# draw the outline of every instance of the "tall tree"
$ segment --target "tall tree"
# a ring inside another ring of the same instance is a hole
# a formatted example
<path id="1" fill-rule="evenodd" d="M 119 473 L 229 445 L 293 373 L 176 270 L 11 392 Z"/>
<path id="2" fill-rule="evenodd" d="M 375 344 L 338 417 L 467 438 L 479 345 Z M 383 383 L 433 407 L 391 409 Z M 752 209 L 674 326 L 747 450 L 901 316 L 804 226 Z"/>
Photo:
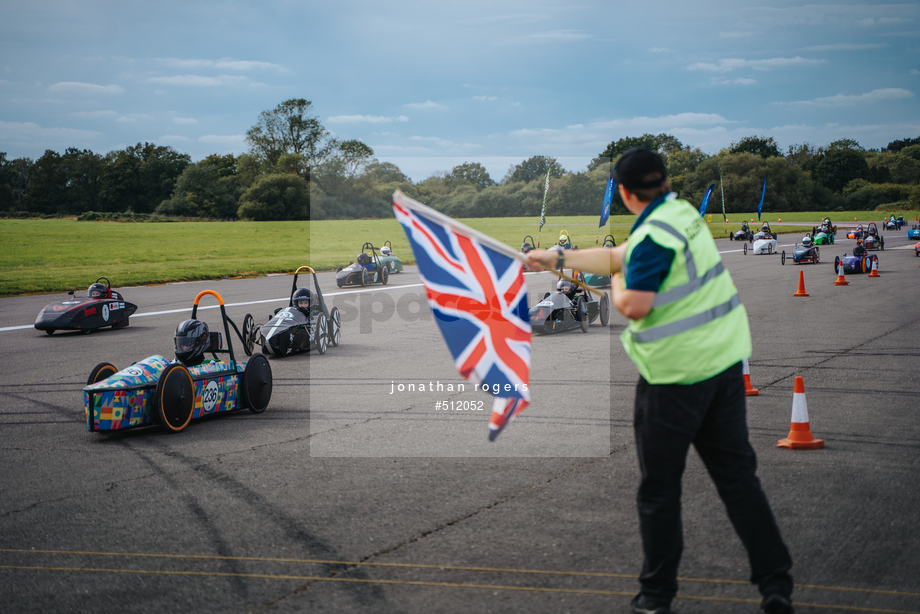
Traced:
<path id="1" fill-rule="evenodd" d="M 264 111 L 260 114 L 258 123 L 247 131 L 246 139 L 250 146 L 252 155 L 267 165 L 269 169 L 274 169 L 280 157 L 286 153 L 298 154 L 304 157 L 310 166 L 322 161 L 333 152 L 337 142 L 322 125 L 318 118 L 307 115 L 312 105 L 310 101 L 300 98 L 295 98 L 283 102 L 271 111 Z"/>
<path id="2" fill-rule="evenodd" d="M 622 154 L 629 149 L 635 147 L 641 147 L 655 151 L 666 156 L 673 151 L 684 149 L 684 145 L 674 136 L 663 133 L 656 135 L 646 133 L 639 137 L 626 137 L 610 143 L 604 151 L 588 165 L 589 170 L 593 170 L 601 165 L 613 162 Z"/>
<path id="3" fill-rule="evenodd" d="M 495 184 L 486 169 L 479 162 L 470 163 L 468 162 L 454 167 L 446 179 L 448 187 L 452 190 L 461 185 L 471 185 L 479 190 Z"/>
<path id="4" fill-rule="evenodd" d="M 773 137 L 748 136 L 741 139 L 739 142 L 730 144 L 730 153 L 742 153 L 744 152 L 756 154 L 764 158 L 783 156 L 773 138 Z"/>
<path id="5" fill-rule="evenodd" d="M 869 167 L 864 154 L 850 149 L 834 149 L 828 151 L 816 164 L 813 173 L 814 178 L 821 184 L 836 193 L 840 193 L 845 185 L 854 179 L 867 179 L 869 175 Z"/>
<path id="6" fill-rule="evenodd" d="M 531 181 L 544 179 L 551 164 L 550 176 L 553 178 L 561 178 L 565 171 L 555 158 L 544 156 L 534 156 L 516 165 L 512 166 L 502 183 L 517 182 L 527 183 Z"/>
<path id="7" fill-rule="evenodd" d="M 335 153 L 343 162 L 346 175 L 350 178 L 354 178 L 373 160 L 374 150 L 359 140 L 354 139 L 345 141 L 339 143 Z"/>

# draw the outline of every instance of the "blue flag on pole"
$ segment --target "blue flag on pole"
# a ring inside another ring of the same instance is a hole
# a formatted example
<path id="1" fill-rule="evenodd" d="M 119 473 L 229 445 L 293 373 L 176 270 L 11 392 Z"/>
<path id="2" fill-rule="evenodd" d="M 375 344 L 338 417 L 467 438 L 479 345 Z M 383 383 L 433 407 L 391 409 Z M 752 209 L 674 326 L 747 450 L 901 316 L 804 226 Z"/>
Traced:
<path id="1" fill-rule="evenodd" d="M 607 222 L 609 218 L 611 203 L 616 185 L 616 181 L 612 176 L 608 180 L 605 192 L 599 224 L 599 228 L 604 226 Z"/>
<path id="2" fill-rule="evenodd" d="M 762 193 L 760 201 L 757 208 L 758 216 L 758 221 L 760 221 L 764 200 L 766 184 L 767 176 L 765 172 L 765 175 L 762 189 Z"/>
<path id="3" fill-rule="evenodd" d="M 711 196 L 714 190 L 715 185 L 714 183 L 709 186 L 702 200 L 700 210 L 700 214 L 702 218 L 705 215 L 708 205 Z"/>

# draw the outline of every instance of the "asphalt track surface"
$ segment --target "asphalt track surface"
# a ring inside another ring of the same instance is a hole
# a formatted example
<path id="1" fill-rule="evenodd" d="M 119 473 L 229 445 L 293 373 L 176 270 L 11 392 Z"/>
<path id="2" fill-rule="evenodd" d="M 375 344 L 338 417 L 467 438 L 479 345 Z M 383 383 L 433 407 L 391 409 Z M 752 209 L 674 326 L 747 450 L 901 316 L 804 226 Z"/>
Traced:
<path id="1" fill-rule="evenodd" d="M 92 366 L 104 360 L 122 367 L 153 354 L 172 355 L 172 333 L 201 288 L 221 292 L 236 323 L 249 311 L 264 323 L 272 309 L 286 304 L 291 276 L 119 289 L 141 308 L 124 330 L 45 335 L 29 327 L 39 309 L 61 296 L 0 298 L 0 609 L 4 612 L 627 612 L 641 562 L 634 498 L 638 477 L 631 424 L 636 371 L 617 340 L 626 320 L 614 312 L 609 327 L 534 338 L 532 405 L 492 444 L 487 441 L 488 410 L 435 410 L 437 401 L 488 401 L 482 391 L 427 391 L 427 384 L 462 384 L 423 302 L 417 274 L 406 270 L 385 287 L 339 294 L 330 274 L 320 275 L 321 287 L 345 315 L 342 345 L 324 355 L 271 359 L 275 392 L 265 413 L 234 412 L 193 422 L 176 436 L 154 426 L 111 435 L 86 432 L 80 391 Z M 878 278 L 849 275 L 849 287 L 834 287 L 833 256 L 852 248 L 853 240 L 822 247 L 820 265 L 780 265 L 779 256 L 743 256 L 735 242 L 717 242 L 749 313 L 754 340 L 751 374 L 760 396 L 748 398 L 749 435 L 759 457 L 759 474 L 793 556 L 797 612 L 920 612 L 920 422 L 917 418 L 920 263 L 904 233 L 887 233 Z M 682 614 L 758 612 L 759 594 L 748 582 L 748 561 L 699 458 L 691 451 L 684 478 L 683 515 L 685 537 L 681 589 L 673 608 Z M 812 431 L 828 445 L 820 451 L 789 451 L 774 447 L 789 431 L 794 380 L 803 375 Z M 532 294 L 540 296 L 552 283 L 546 273 L 527 277 Z M 801 270 L 809 297 L 793 297 Z M 201 316 L 215 327 L 218 311 L 202 309 Z"/>

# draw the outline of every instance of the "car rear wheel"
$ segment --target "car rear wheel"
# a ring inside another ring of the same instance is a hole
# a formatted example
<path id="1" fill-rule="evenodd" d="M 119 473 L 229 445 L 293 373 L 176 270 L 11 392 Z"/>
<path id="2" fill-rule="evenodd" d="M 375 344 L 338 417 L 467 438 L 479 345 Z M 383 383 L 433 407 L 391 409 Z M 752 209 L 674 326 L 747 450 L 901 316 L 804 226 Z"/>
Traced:
<path id="1" fill-rule="evenodd" d="M 329 325 L 329 340 L 334 348 L 339 345 L 341 337 L 341 316 L 337 307 L 333 307 L 330 312 Z"/>
<path id="2" fill-rule="evenodd" d="M 366 287 L 368 284 L 368 280 L 367 269 L 362 268 L 361 273 L 361 285 Z"/>
<path id="3" fill-rule="evenodd" d="M 187 368 L 183 364 L 175 363 L 169 365 L 162 373 L 157 385 L 154 403 L 156 416 L 160 424 L 171 433 L 181 432 L 188 424 L 192 417 L 195 398 L 193 381 Z"/>
<path id="4" fill-rule="evenodd" d="M 583 333 L 587 333 L 589 323 L 588 319 L 587 306 L 585 297 L 583 295 L 578 297 L 576 304 L 576 318 Z"/>
<path id="5" fill-rule="evenodd" d="M 840 268 L 840 257 L 836 255 L 834 263 L 834 274 L 837 275 Z"/>
<path id="6" fill-rule="evenodd" d="M 241 402 L 250 412 L 258 414 L 264 411 L 270 400 L 272 393 L 272 371 L 268 361 L 263 354 L 255 353 L 247 363 L 242 375 L 241 388 Z"/>
<path id="7" fill-rule="evenodd" d="M 100 382 L 117 373 L 117 368 L 110 363 L 102 362 L 95 366 L 91 372 L 87 380 L 87 386 Z"/>
<path id="8" fill-rule="evenodd" d="M 783 250 L 781 254 L 781 264 L 784 265 L 786 259 L 785 250 Z"/>
<path id="9" fill-rule="evenodd" d="M 382 285 L 386 285 L 388 282 L 389 273 L 389 269 L 386 267 L 382 267 L 382 269 L 380 272 Z"/>
<path id="10" fill-rule="evenodd" d="M 609 297 L 605 292 L 599 303 L 599 310 L 600 322 L 603 327 L 607 326 L 609 322 L 610 309 L 609 304 Z"/>
<path id="11" fill-rule="evenodd" d="M 56 329 L 46 329 L 45 331 L 46 335 L 50 336 L 54 334 Z"/>
<path id="12" fill-rule="evenodd" d="M 747 255 L 748 251 L 748 246 L 746 242 L 743 247 L 743 254 L 746 255 Z"/>
<path id="13" fill-rule="evenodd" d="M 316 318 L 314 332 L 314 346 L 320 355 L 325 355 L 329 343 L 328 330 L 328 320 L 324 314 L 320 313 Z"/>
<path id="14" fill-rule="evenodd" d="M 113 324 L 112 327 L 114 329 L 120 329 L 127 328 L 129 325 L 129 316 L 127 316 L 122 320 Z"/>
<path id="15" fill-rule="evenodd" d="M 241 336 L 242 335 L 244 346 L 244 350 L 247 356 L 251 356 L 254 348 L 256 329 L 254 325 L 254 320 L 251 314 L 246 314 L 243 321 Z"/>

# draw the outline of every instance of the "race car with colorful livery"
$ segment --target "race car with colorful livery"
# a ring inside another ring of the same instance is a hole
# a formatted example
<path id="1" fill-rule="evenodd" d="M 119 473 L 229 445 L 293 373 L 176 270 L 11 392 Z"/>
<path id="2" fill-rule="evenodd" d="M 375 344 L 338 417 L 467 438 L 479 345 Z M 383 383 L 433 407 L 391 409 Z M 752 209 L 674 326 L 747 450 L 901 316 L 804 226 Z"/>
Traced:
<path id="1" fill-rule="evenodd" d="M 821 245 L 834 244 L 837 227 L 832 224 L 830 218 L 826 217 L 819 226 L 813 227 L 811 235 L 815 245 Z"/>
<path id="2" fill-rule="evenodd" d="M 330 310 L 326 307 L 315 271 L 308 266 L 301 266 L 295 272 L 288 307 L 276 309 L 267 323 L 254 332 L 253 343 L 259 343 L 265 356 L 282 356 L 314 350 L 321 355 L 325 354 L 330 344 L 335 347 L 339 345 L 341 338 L 341 317 L 338 308 L 334 307 Z M 305 270 L 313 275 L 315 293 L 306 287 L 297 288 L 298 273 Z"/>
<path id="3" fill-rule="evenodd" d="M 69 291 L 70 299 L 50 304 L 43 308 L 36 318 L 34 325 L 36 329 L 51 335 L 60 330 L 71 331 L 79 331 L 88 334 L 95 330 L 109 326 L 117 330 L 128 326 L 130 316 L 137 311 L 138 306 L 125 300 L 119 293 L 111 289 L 109 279 L 100 276 L 88 289 L 86 297 L 75 297 L 73 291 Z"/>
<path id="4" fill-rule="evenodd" d="M 373 283 L 387 284 L 389 276 L 389 269 L 381 264 L 376 248 L 370 242 L 365 242 L 361 252 L 357 255 L 356 260 L 345 267 L 338 267 L 336 274 L 336 282 L 338 287 L 349 285 L 355 285 L 366 286 Z"/>
<path id="5" fill-rule="evenodd" d="M 602 293 L 599 301 L 594 299 L 589 292 L 567 279 L 561 279 L 557 284 L 556 292 L 545 294 L 543 300 L 529 310 L 530 322 L 534 333 L 550 334 L 570 330 L 577 327 L 586 334 L 590 323 L 599 318 L 601 326 L 606 327 L 609 321 L 609 299 L 606 293 Z"/>
<path id="6" fill-rule="evenodd" d="M 100 363 L 91 371 L 84 389 L 84 415 L 88 431 L 94 432 L 115 431 L 154 424 L 158 424 L 171 433 L 182 431 L 194 418 L 245 408 L 257 414 L 265 410 L 272 396 L 272 371 L 267 359 L 261 354 L 252 354 L 252 316 L 247 314 L 241 332 L 227 315 L 222 297 L 216 291 L 204 290 L 197 295 L 194 301 L 190 319 L 180 323 L 175 335 L 176 361 L 155 354 L 120 370 L 111 363 Z M 196 319 L 199 301 L 206 295 L 213 295 L 219 302 L 226 342 L 225 348 L 221 332 L 211 332 L 205 323 Z M 231 326 L 242 343 L 249 360 L 237 361 L 234 354 L 230 331 Z M 229 354 L 229 360 L 219 360 L 217 354 Z M 205 359 L 209 352 L 213 360 Z"/>

